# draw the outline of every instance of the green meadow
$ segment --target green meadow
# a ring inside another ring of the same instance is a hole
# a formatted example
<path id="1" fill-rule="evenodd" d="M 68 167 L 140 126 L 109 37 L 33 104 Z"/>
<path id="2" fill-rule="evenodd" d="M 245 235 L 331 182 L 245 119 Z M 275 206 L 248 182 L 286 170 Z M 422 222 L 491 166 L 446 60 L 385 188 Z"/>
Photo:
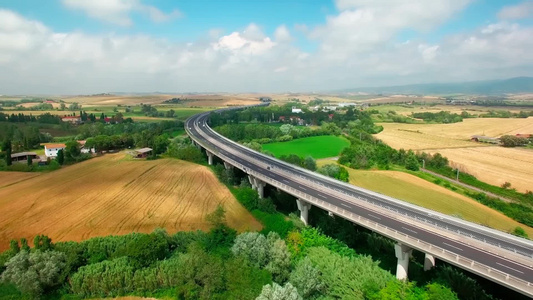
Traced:
<path id="1" fill-rule="evenodd" d="M 279 142 L 266 144 L 262 145 L 263 149 L 272 153 L 277 157 L 293 154 L 303 157 L 311 156 L 316 159 L 338 156 L 343 148 L 347 147 L 351 144 L 346 138 L 335 136 L 316 136 L 314 137 L 301 138 L 286 142 Z"/>

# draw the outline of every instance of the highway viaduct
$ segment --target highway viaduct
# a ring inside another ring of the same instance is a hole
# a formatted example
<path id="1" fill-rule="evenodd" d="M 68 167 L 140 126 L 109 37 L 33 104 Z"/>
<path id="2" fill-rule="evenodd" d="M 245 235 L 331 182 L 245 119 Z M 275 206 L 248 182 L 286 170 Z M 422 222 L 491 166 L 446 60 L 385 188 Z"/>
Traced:
<path id="1" fill-rule="evenodd" d="M 246 173 L 253 188 L 263 197 L 264 187 L 268 184 L 295 196 L 302 221 L 307 224 L 309 210 L 314 206 L 328 211 L 330 215 L 336 215 L 396 241 L 395 252 L 398 261 L 396 275 L 397 279 L 406 279 L 412 249 L 425 253 L 424 270 L 434 267 L 437 258 L 498 283 L 533 298 L 533 242 L 479 225 L 452 217 L 329 178 L 317 173 L 306 170 L 254 151 L 224 137 L 212 130 L 208 124 L 209 112 L 193 116 L 186 121 L 185 128 L 187 133 L 198 147 L 205 149 L 209 164 L 213 164 L 213 157 L 216 156 L 223 160 L 226 168 L 236 167 Z"/>

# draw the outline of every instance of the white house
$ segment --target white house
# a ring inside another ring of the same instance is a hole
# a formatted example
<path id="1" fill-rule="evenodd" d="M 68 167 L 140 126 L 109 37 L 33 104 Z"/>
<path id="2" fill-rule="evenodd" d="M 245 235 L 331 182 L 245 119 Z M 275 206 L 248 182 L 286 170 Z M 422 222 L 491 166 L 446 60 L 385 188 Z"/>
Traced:
<path id="1" fill-rule="evenodd" d="M 54 158 L 58 156 L 57 155 L 58 151 L 66 148 L 66 145 L 64 144 L 45 144 L 45 153 L 46 157 Z"/>
<path id="2" fill-rule="evenodd" d="M 292 113 L 302 113 L 302 109 L 294 107 L 292 107 Z"/>
<path id="3" fill-rule="evenodd" d="M 80 152 L 84 154 L 93 153 L 93 154 L 96 153 L 95 148 L 90 148 L 86 147 L 86 142 L 85 140 L 84 140 L 77 141 L 80 146 L 81 146 L 80 151 Z"/>

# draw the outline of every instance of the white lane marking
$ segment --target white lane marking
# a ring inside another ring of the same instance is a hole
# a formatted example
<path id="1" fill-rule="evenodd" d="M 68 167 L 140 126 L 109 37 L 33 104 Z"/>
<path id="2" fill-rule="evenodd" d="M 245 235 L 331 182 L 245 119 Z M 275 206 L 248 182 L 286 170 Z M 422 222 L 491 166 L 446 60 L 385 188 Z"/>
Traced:
<path id="1" fill-rule="evenodd" d="M 299 188 L 303 190 L 307 191 L 307 189 L 300 185 L 299 184 Z"/>
<path id="2" fill-rule="evenodd" d="M 524 274 L 523 272 L 510 267 L 497 262 L 495 263 L 499 265 L 507 268 L 520 273 L 523 274 Z"/>
<path id="3" fill-rule="evenodd" d="M 375 218 L 379 220 L 381 220 L 381 218 L 371 214 L 366 214 L 369 216 Z"/>
<path id="4" fill-rule="evenodd" d="M 316 195 L 325 199 L 327 197 L 321 194 L 316 193 L 318 194 Z"/>
<path id="5" fill-rule="evenodd" d="M 406 230 L 415 234 L 418 234 L 418 232 L 416 231 L 402 226 L 402 228 Z"/>
<path id="6" fill-rule="evenodd" d="M 351 209 L 352 207 L 346 204 L 342 203 L 339 204 L 343 206 Z"/>
<path id="7" fill-rule="evenodd" d="M 462 251 L 464 250 L 460 248 L 452 245 L 445 242 L 442 243 L 450 247 L 454 248 L 458 250 Z"/>
<path id="8" fill-rule="evenodd" d="M 284 182 L 289 183 L 290 183 L 288 180 L 284 179 L 283 180 Z"/>

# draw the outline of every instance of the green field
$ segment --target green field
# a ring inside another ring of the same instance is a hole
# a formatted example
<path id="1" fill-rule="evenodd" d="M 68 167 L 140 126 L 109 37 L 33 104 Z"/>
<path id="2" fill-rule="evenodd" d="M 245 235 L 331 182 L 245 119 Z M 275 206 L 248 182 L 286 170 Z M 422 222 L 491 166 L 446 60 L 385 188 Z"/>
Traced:
<path id="1" fill-rule="evenodd" d="M 271 152 L 277 157 L 285 155 L 295 154 L 301 157 L 311 156 L 316 159 L 338 156 L 342 149 L 349 146 L 350 142 L 346 138 L 334 136 L 316 136 L 312 137 L 302 138 L 287 142 L 279 142 L 262 145 L 263 149 Z"/>
<path id="2" fill-rule="evenodd" d="M 533 236 L 533 229 L 517 222 L 499 212 L 481 204 L 472 199 L 410 174 L 397 171 L 376 171 L 358 170 L 346 168 L 350 175 L 349 182 L 354 185 L 364 188 L 398 199 L 446 214 L 456 216 L 465 220 L 477 223 L 507 232 L 511 231 L 517 226 L 522 227 L 530 237 Z M 337 162 L 330 160 L 322 160 L 317 162 L 318 166 Z"/>

